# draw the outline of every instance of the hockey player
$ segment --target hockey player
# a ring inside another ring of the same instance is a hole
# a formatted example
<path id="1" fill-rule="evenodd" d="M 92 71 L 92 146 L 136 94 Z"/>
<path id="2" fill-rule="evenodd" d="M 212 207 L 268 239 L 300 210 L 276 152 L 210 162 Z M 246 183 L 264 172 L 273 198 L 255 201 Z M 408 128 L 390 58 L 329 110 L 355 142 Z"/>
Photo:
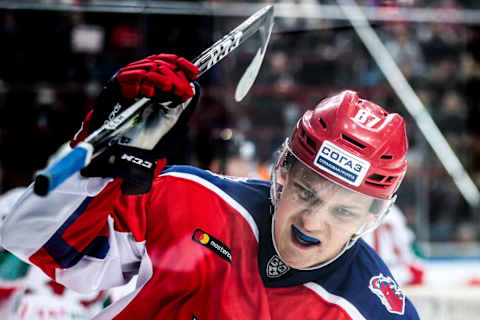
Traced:
<path id="1" fill-rule="evenodd" d="M 230 178 L 187 166 L 164 167 L 166 154 L 175 146 L 175 134 L 181 134 L 186 128 L 185 106 L 192 110 L 199 90 L 190 86 L 198 70 L 186 60 L 172 55 L 156 55 L 127 66 L 114 77 L 85 121 L 76 142 L 106 120 L 118 93 L 128 99 L 145 96 L 165 98 L 167 92 L 184 102 L 178 107 L 167 108 L 166 114 L 179 120 L 156 146 L 152 154 L 141 153 L 133 148 L 120 150 L 135 153 L 141 161 L 120 163 L 115 150 L 107 157 L 97 159 L 90 169 L 69 179 L 46 198 L 37 197 L 30 186 L 7 221 L 3 234 L 4 246 L 26 261 L 36 264 L 48 275 L 60 283 L 80 291 L 99 290 L 125 284 L 134 274 L 138 274 L 137 289 L 100 313 L 95 319 L 365 319 L 418 319 L 417 313 L 377 254 L 359 237 L 377 226 L 392 204 L 407 167 L 405 159 L 407 143 L 403 118 L 361 98 L 353 91 L 344 91 L 323 101 L 301 117 L 294 131 L 282 148 L 271 181 Z M 138 163 L 145 164 L 147 155 L 156 164 L 150 173 L 138 174 Z"/>

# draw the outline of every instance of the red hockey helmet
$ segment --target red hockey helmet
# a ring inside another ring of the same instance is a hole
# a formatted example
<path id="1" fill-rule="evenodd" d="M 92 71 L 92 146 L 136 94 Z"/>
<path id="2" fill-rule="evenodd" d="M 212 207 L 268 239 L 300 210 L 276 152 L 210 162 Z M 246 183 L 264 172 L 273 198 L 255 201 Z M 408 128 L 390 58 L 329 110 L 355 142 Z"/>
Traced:
<path id="1" fill-rule="evenodd" d="M 408 147 L 404 120 L 399 114 L 390 114 L 381 107 L 369 101 L 360 98 L 356 92 L 350 91 L 344 91 L 322 101 L 312 110 L 308 110 L 298 122 L 288 144 L 288 148 L 297 158 L 311 169 L 326 178 L 353 190 L 376 198 L 387 199 L 392 198 L 399 186 L 406 172 L 407 166 L 406 155 Z"/>

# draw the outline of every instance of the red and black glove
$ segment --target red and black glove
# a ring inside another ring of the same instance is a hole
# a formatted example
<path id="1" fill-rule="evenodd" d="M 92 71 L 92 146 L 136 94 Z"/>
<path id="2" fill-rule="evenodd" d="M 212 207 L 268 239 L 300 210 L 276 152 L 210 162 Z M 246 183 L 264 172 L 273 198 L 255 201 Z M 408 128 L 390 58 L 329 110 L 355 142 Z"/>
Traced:
<path id="1" fill-rule="evenodd" d="M 116 116 L 126 108 L 132 104 L 136 98 L 147 97 L 156 99 L 160 102 L 172 101 L 177 104 L 186 101 L 194 96 L 194 91 L 189 83 L 196 79 L 199 72 L 198 68 L 187 60 L 172 54 L 159 54 L 157 55 L 152 55 L 146 58 L 132 63 L 122 68 L 107 82 L 95 104 L 85 118 L 79 131 L 70 142 L 70 146 L 73 147 L 94 131 L 100 127 L 108 120 Z"/>
<path id="2" fill-rule="evenodd" d="M 152 150 L 145 150 L 120 144 L 118 138 L 113 138 L 108 149 L 96 158 L 92 160 L 91 164 L 81 171 L 82 175 L 90 177 L 119 177 L 125 179 L 121 189 L 128 194 L 141 194 L 149 191 L 153 178 L 171 158 L 175 158 L 176 153 L 180 152 L 179 148 L 187 138 L 188 128 L 187 123 L 194 110 L 199 94 L 199 86 L 194 82 L 195 91 L 192 87 L 191 82 L 196 79 L 199 71 L 197 67 L 185 59 L 171 54 L 159 54 L 134 62 L 119 70 L 106 84 L 95 104 L 82 123 L 82 127 L 70 144 L 73 147 L 106 122 L 114 117 L 133 104 L 137 98 L 148 97 L 159 103 L 170 101 L 175 105 L 185 102 L 192 98 L 187 109 L 182 113 L 173 127 L 157 144 Z M 133 157 L 142 161 L 130 161 Z"/>
<path id="3" fill-rule="evenodd" d="M 179 98 L 183 102 L 194 96 L 194 93 L 189 83 L 196 79 L 199 72 L 198 68 L 185 59 L 171 54 L 160 54 L 158 55 L 153 55 L 139 61 L 132 63 L 121 69 L 117 76 L 117 80 L 120 85 L 122 95 L 129 100 L 139 96 L 152 97 L 159 91 L 163 93 L 168 92 Z"/>

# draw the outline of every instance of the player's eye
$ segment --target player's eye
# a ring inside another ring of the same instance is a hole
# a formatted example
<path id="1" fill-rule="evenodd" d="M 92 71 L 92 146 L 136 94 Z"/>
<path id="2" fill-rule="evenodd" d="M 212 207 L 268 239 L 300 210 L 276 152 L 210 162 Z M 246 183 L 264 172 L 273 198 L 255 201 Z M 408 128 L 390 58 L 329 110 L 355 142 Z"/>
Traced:
<path id="1" fill-rule="evenodd" d="M 313 202 L 317 200 L 319 200 L 318 199 L 314 193 L 301 185 L 297 183 L 293 184 L 295 185 L 297 194 L 300 199 L 307 202 Z"/>
<path id="2" fill-rule="evenodd" d="M 352 219 L 356 217 L 356 213 L 344 207 L 336 207 L 334 210 L 334 214 L 337 218 L 345 220 L 350 219 Z"/>

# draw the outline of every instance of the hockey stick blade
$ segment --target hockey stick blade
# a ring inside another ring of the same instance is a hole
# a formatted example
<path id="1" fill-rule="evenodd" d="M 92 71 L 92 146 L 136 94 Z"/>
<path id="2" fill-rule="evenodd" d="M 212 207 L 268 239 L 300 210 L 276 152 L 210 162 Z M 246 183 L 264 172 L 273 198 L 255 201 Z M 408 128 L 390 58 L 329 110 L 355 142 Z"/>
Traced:
<path id="1" fill-rule="evenodd" d="M 194 64 L 200 69 L 199 77 L 201 75 L 219 62 L 246 40 L 258 31 L 267 30 L 271 32 L 273 25 L 273 19 L 274 13 L 273 6 L 269 5 L 257 11 L 233 30 L 226 35 L 200 54 L 195 60 Z M 267 46 L 269 39 L 269 35 L 266 37 L 262 35 L 262 42 L 260 50 L 264 50 Z M 258 74 L 259 69 L 257 69 Z"/>
<path id="2" fill-rule="evenodd" d="M 111 137 L 121 135 L 131 128 L 135 120 L 152 101 L 148 98 L 141 98 L 108 123 L 89 135 L 85 141 L 77 146 L 63 158 L 39 173 L 35 178 L 34 191 L 37 195 L 46 196 L 68 178 L 88 165 L 93 157 L 104 150 L 106 142 Z M 273 6 L 269 5 L 257 11 L 237 27 L 200 54 L 193 62 L 199 69 L 199 77 L 232 52 L 260 29 L 262 40 L 262 44 L 254 59 L 245 72 L 249 76 L 242 76 L 236 90 L 235 99 L 238 101 L 246 95 L 258 73 L 269 39 L 273 24 Z M 241 80 L 245 77 L 249 80 Z"/>
<path id="3" fill-rule="evenodd" d="M 235 99 L 238 103 L 243 99 L 252 87 L 261 67 L 267 48 L 269 41 L 273 28 L 273 19 L 274 17 L 272 8 L 265 17 L 266 22 L 259 29 L 259 31 L 262 43 L 261 47 L 258 50 L 244 73 L 240 79 L 237 85 L 235 92 Z"/>

